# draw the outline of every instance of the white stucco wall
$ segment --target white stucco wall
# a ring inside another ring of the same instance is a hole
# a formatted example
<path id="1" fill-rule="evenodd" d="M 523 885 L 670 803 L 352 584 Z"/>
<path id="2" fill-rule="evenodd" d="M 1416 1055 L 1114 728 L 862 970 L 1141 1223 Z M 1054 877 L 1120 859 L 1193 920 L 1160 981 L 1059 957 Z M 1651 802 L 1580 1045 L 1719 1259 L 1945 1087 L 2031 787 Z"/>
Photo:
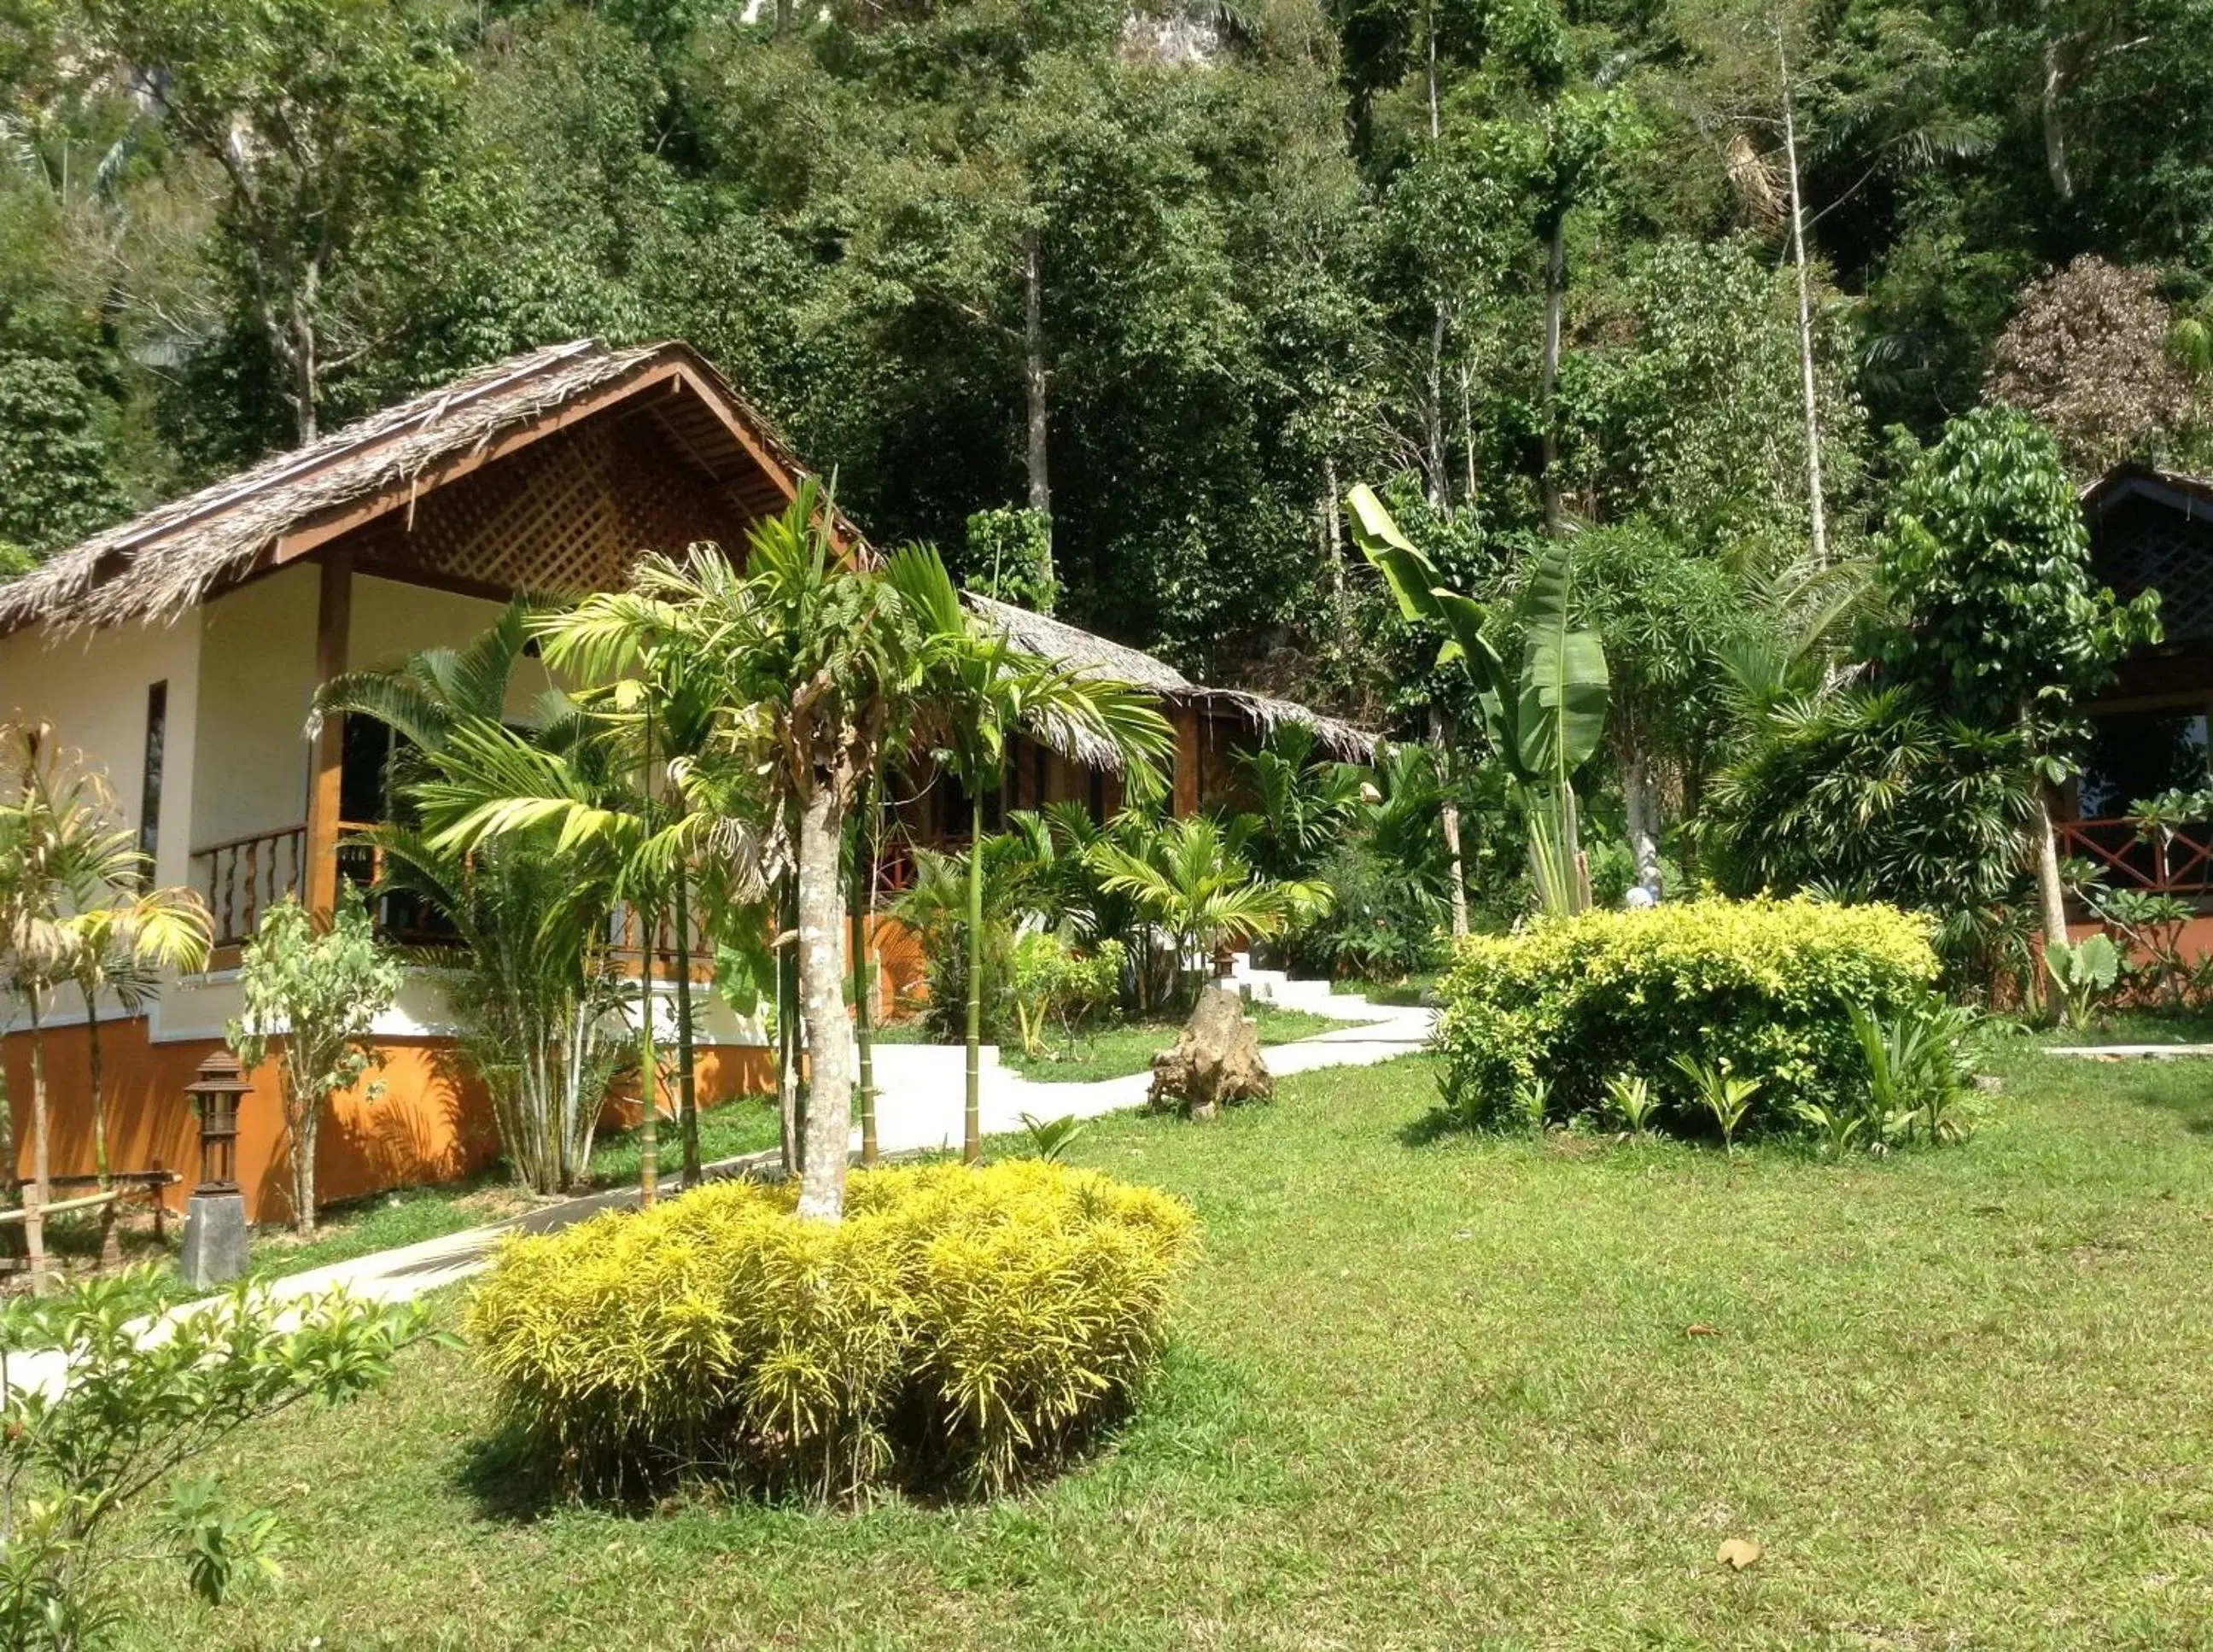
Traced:
<path id="1" fill-rule="evenodd" d="M 432 647 L 457 648 L 471 641 L 492 624 L 504 606 L 495 601 L 378 578 L 357 576 L 353 586 L 348 660 L 355 669 L 394 667 L 411 655 Z M 549 675 L 536 660 L 526 660 L 520 663 L 510 683 L 506 710 L 514 717 L 526 713 L 551 682 Z"/>
<path id="2" fill-rule="evenodd" d="M 196 742 L 192 838 L 194 848 L 305 821 L 310 750 L 304 730 L 314 686 L 314 642 L 320 570 L 296 564 L 225 594 L 199 609 L 201 678 Z"/>
<path id="3" fill-rule="evenodd" d="M 186 881 L 192 829 L 200 631 L 192 616 L 169 625 L 127 627 L 58 637 L 35 630 L 0 637 L 0 719 L 50 722 L 62 747 L 81 753 L 85 765 L 101 777 L 113 796 L 119 823 L 136 833 L 143 814 L 142 791 L 149 690 L 155 682 L 168 682 L 166 748 L 156 863 L 156 881 L 170 884 Z"/>

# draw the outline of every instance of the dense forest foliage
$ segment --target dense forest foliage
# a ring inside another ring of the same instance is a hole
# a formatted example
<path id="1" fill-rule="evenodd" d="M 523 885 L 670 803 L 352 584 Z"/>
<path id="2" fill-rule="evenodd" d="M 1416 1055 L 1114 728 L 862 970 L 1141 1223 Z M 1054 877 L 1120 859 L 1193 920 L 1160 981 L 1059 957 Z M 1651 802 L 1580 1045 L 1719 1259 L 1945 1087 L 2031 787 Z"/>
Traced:
<path id="1" fill-rule="evenodd" d="M 2191 73 L 2213 58 L 2213 3 L 2163 0 L 1222 0 L 1186 10 L 1107 0 L 0 0 L 0 542 L 35 557 L 145 503 L 499 355 L 574 335 L 690 340 L 775 418 L 880 539 L 932 539 L 957 563 L 1048 537 L 1063 614 L 1221 677 L 1262 682 L 1416 730 L 1427 715 L 1419 669 L 1332 505 L 1356 479 L 1385 480 L 1404 521 L 1472 582 L 1548 527 L 1583 527 L 1606 624 L 1647 722 L 1707 716 L 1670 686 L 1665 632 L 1728 633 L 1756 587 L 1777 613 L 1870 550 L 1889 481 L 1949 418 L 1998 393 L 2049 427 L 2078 479 L 2125 455 L 2189 463 L 2204 437 L 2213 233 L 2213 114 Z"/>

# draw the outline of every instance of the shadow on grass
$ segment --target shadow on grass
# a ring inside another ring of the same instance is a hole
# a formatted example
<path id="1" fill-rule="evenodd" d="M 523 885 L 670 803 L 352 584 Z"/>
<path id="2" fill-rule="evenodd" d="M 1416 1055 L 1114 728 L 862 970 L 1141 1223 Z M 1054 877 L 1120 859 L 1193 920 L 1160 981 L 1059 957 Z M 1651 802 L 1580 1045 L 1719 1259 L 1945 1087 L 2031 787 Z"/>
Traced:
<path id="1" fill-rule="evenodd" d="M 1474 1126 L 1456 1117 L 1441 1105 L 1433 1106 L 1420 1116 L 1401 1125 L 1396 1133 L 1401 1144 L 1411 1148 L 1426 1148 L 1448 1139 L 1472 1138 L 1482 1133 Z"/>

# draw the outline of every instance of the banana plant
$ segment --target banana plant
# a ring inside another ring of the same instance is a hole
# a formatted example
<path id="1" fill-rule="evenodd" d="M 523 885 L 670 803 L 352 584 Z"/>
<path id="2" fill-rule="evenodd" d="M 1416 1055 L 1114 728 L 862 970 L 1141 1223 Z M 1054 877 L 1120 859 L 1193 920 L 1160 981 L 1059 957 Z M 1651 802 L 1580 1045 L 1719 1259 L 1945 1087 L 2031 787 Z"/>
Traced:
<path id="1" fill-rule="evenodd" d="M 1579 821 L 1574 777 L 1600 744 L 1611 695 L 1606 661 L 1597 634 L 1571 625 L 1573 564 L 1570 542 L 1550 541 L 1535 561 L 1515 611 L 1521 637 L 1518 668 L 1509 664 L 1485 634 L 1491 614 L 1484 604 L 1448 587 L 1433 562 L 1407 539 L 1373 489 L 1363 483 L 1351 489 L 1347 500 L 1356 544 L 1388 582 L 1405 619 L 1436 624 L 1446 634 L 1436 663 L 1462 662 L 1474 684 L 1486 734 L 1505 769 L 1527 824 L 1530 868 L 1541 910 L 1557 916 L 1586 909 L 1590 900 L 1587 867 L 1579 846 Z"/>

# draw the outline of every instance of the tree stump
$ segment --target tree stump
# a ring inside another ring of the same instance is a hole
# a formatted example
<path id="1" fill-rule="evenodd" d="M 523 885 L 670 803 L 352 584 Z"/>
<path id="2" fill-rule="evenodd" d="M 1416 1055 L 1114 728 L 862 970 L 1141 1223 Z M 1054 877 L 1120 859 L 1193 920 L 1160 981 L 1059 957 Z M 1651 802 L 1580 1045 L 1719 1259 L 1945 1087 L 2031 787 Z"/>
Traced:
<path id="1" fill-rule="evenodd" d="M 1228 987 L 1210 986 L 1201 991 L 1197 1006 L 1172 1048 L 1154 1057 L 1148 1106 L 1157 1112 L 1179 1105 L 1189 1118 L 1212 1119 L 1219 1105 L 1272 1099 L 1272 1080 L 1261 1055 L 1254 1024 L 1245 1016 L 1242 996 Z"/>

